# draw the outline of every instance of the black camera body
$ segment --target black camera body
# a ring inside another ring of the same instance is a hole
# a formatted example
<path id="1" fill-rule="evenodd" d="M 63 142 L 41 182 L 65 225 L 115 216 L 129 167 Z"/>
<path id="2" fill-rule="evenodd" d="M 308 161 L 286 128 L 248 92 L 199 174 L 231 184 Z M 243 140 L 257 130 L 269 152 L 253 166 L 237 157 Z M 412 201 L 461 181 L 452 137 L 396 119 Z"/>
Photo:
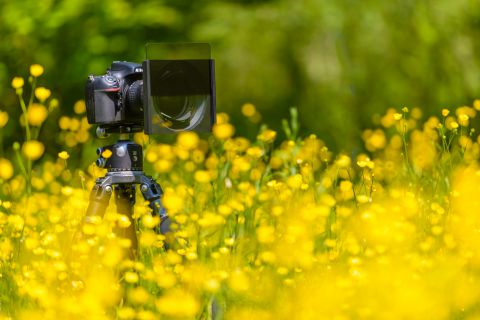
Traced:
<path id="1" fill-rule="evenodd" d="M 86 84 L 86 94 L 87 116 L 89 123 L 98 125 L 107 131 L 118 128 L 121 132 L 122 128 L 127 131 L 135 132 L 142 130 L 144 122 L 143 105 L 143 70 L 140 64 L 129 62 L 121 62 L 117 61 L 112 63 L 111 68 L 107 70 L 106 75 L 96 76 L 90 75 Z"/>
<path id="2" fill-rule="evenodd" d="M 189 50 L 203 50 L 201 58 L 185 59 L 185 52 L 181 58 L 144 60 L 142 64 L 120 61 L 114 61 L 104 75 L 97 76 L 91 75 L 87 79 L 85 92 L 88 122 L 99 126 L 100 132 L 107 133 L 128 133 L 144 131 L 149 134 L 173 133 L 190 130 L 200 132 L 210 131 L 215 121 L 215 86 L 214 61 L 209 58 L 209 46 L 204 44 L 189 44 L 181 46 L 169 46 L 168 49 L 175 48 L 178 56 L 178 48 Z M 164 48 L 161 46 L 152 46 L 153 49 Z M 191 56 L 191 51 L 186 53 Z"/>

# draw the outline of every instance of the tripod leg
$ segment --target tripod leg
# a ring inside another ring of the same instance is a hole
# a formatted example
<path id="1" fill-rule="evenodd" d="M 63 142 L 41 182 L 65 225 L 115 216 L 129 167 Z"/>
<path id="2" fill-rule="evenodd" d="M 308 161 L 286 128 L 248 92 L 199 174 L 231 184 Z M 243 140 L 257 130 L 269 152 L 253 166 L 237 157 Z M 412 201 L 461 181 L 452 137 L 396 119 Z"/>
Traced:
<path id="1" fill-rule="evenodd" d="M 93 216 L 98 216 L 103 217 L 108 206 L 110 198 L 112 191 L 112 187 L 109 183 L 109 179 L 105 178 L 98 178 L 90 194 L 89 205 L 87 211 L 86 221 L 88 224 Z"/>
<path id="2" fill-rule="evenodd" d="M 163 192 L 160 186 L 153 178 L 145 176 L 141 176 L 141 191 L 145 199 L 149 201 L 149 205 L 152 210 L 154 215 L 158 215 L 160 217 L 160 221 L 159 230 L 161 234 L 166 234 L 171 232 L 170 224 L 171 223 L 166 211 L 161 202 L 161 198 L 163 194 Z"/>
<path id="3" fill-rule="evenodd" d="M 115 233 L 119 236 L 125 238 L 130 239 L 131 243 L 130 249 L 128 253 L 130 259 L 134 259 L 137 249 L 137 239 L 135 230 L 135 226 L 133 218 L 133 210 L 135 202 L 135 187 L 136 186 L 132 185 L 123 184 L 115 186 L 115 198 L 117 210 L 118 214 L 124 215 L 129 219 L 130 225 L 125 228 L 119 227 L 115 228 Z"/>
<path id="4" fill-rule="evenodd" d="M 111 179 L 107 177 L 97 179 L 95 184 L 90 193 L 89 202 L 85 218 L 79 229 L 75 232 L 74 237 L 75 241 L 79 241 L 79 240 L 84 238 L 85 235 L 84 232 L 85 231 L 84 226 L 94 223 L 94 217 L 97 216 L 103 218 L 104 215 L 108 206 L 112 191 Z"/>

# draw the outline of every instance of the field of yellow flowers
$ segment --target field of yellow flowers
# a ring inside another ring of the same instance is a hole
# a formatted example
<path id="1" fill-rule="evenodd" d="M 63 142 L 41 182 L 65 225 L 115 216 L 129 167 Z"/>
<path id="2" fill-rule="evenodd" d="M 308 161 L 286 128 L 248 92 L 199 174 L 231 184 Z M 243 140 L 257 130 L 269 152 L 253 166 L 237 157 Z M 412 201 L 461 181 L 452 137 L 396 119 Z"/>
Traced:
<path id="1" fill-rule="evenodd" d="M 84 221 L 90 191 L 96 178 L 106 173 L 93 165 L 79 169 L 71 165 L 73 155 L 92 139 L 83 101 L 75 103 L 73 116 L 61 116 L 54 131 L 62 145 L 55 154 L 46 154 L 44 143 L 37 138 L 49 114 L 60 107 L 48 88 L 37 87 L 37 79 L 44 71 L 41 65 L 32 65 L 28 83 L 21 77 L 13 78 L 12 85 L 17 94 L 23 113 L 19 121 L 25 130 L 23 139 L 10 146 L 3 144 L 2 130 L 12 119 L 6 111 L 0 111 L 0 319 L 452 319 L 480 319 L 480 139 L 471 127 L 480 109 L 480 101 L 424 119 L 420 108 L 390 110 L 374 121 L 373 128 L 362 133 L 366 153 L 352 154 L 333 154 L 318 136 L 299 137 L 295 110 L 291 111 L 292 119 L 283 123 L 287 141 L 275 141 L 277 133 L 262 126 L 255 141 L 236 136 L 227 114 L 220 113 L 211 136 L 203 139 L 193 132 L 179 133 L 174 144 L 157 143 L 138 133 L 134 140 L 143 145 L 146 170 L 162 184 L 164 191 L 163 203 L 173 222 L 171 237 L 155 233 L 158 217 L 151 217 L 148 204 L 138 195 L 133 220 L 117 212 L 113 202 L 104 217 L 98 217 L 86 225 Z M 138 250 L 134 260 L 129 254 L 136 243 L 120 234 L 133 223 L 137 232 Z M 242 106 L 242 113 L 255 122 L 260 115 L 251 103 Z"/>

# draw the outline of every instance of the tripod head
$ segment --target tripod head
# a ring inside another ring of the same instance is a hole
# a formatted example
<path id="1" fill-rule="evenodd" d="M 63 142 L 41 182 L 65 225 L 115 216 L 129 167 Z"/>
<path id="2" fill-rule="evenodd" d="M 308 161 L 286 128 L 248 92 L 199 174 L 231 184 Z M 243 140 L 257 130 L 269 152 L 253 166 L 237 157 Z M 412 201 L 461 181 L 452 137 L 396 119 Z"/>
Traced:
<path id="1" fill-rule="evenodd" d="M 133 171 L 143 171 L 143 151 L 141 146 L 128 139 L 120 139 L 115 144 L 103 147 L 97 148 L 97 154 L 99 157 L 96 161 L 96 165 L 102 168 L 106 168 L 110 172 Z"/>

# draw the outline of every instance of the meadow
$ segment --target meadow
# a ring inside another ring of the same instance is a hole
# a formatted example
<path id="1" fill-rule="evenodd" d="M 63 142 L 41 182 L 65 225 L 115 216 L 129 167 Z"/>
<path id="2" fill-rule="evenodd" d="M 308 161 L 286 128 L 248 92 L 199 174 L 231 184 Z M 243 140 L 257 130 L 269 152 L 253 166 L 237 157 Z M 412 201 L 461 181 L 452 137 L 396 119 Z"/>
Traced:
<path id="1" fill-rule="evenodd" d="M 164 190 L 162 202 L 173 222 L 172 234 L 166 237 L 154 231 L 160 219 L 151 216 L 149 206 L 138 194 L 133 223 L 137 231 L 138 251 L 134 260 L 128 257 L 134 243 L 115 231 L 130 227 L 133 221 L 116 211 L 113 200 L 106 215 L 84 223 L 91 187 L 106 172 L 93 164 L 81 165 L 73 159 L 83 152 L 90 152 L 93 130 L 86 120 L 85 103 L 80 100 L 72 106 L 59 106 L 50 89 L 36 85 L 44 72 L 43 66 L 33 65 L 27 78 L 15 77 L 11 83 L 19 98 L 20 120 L 0 110 L 0 319 L 476 319 L 480 317 L 480 166 L 480 138 L 472 127 L 480 108 L 480 100 L 471 101 L 473 105 L 441 110 L 438 115 L 424 115 L 419 107 L 401 106 L 373 119 L 371 129 L 364 130 L 358 138 L 364 142 L 364 152 L 335 153 L 316 135 L 299 136 L 298 110 L 290 109 L 290 119 L 283 122 L 286 141 L 277 141 L 279 134 L 264 125 L 257 125 L 257 138 L 252 141 L 237 135 L 227 113 L 219 113 L 211 135 L 204 137 L 192 132 L 180 133 L 173 144 L 156 142 L 142 134 L 135 134 L 134 140 L 144 147 L 145 170 L 161 184 Z M 24 130 L 13 145 L 4 145 L 1 132 L 7 124 L 18 121 Z M 60 147 L 52 154 L 38 136 L 42 129 L 58 136 Z M 49 115 L 62 109 L 73 109 L 74 113 L 60 116 L 56 128 L 42 128 Z M 261 118 L 255 105 L 248 103 L 240 106 L 243 116 L 255 123 Z"/>

